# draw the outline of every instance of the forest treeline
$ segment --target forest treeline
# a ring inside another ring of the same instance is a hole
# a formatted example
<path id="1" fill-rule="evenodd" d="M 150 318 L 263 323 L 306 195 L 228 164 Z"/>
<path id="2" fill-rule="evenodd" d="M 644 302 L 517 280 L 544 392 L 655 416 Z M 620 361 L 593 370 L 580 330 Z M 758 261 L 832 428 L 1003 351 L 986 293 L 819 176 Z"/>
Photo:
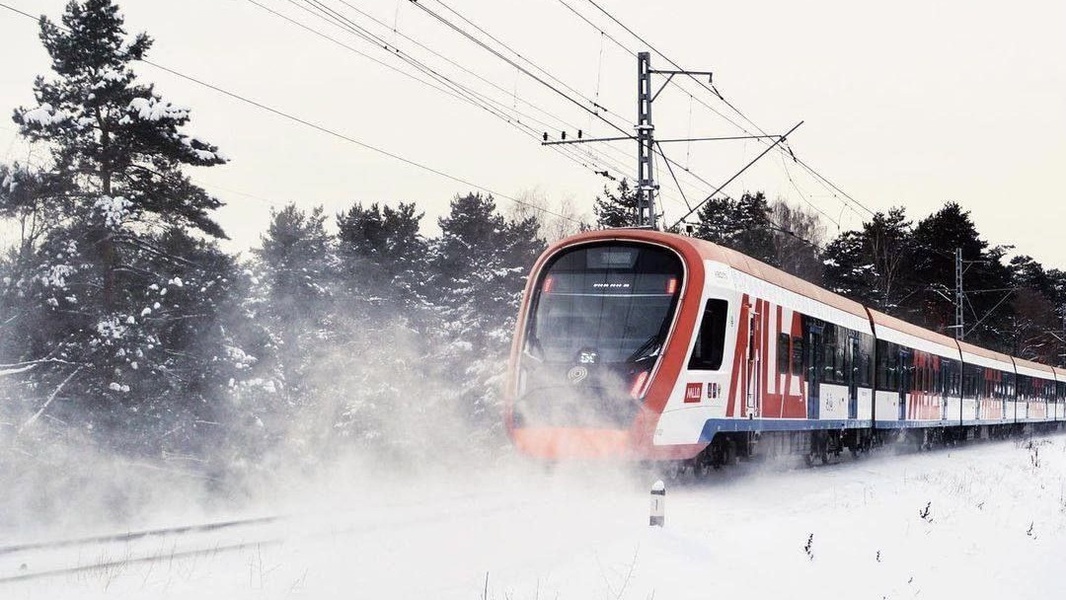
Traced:
<path id="1" fill-rule="evenodd" d="M 297 203 L 274 211 L 257 248 L 245 257 L 220 250 L 225 233 L 212 214 L 222 203 L 190 180 L 185 169 L 213 167 L 229 161 L 215 145 L 184 132 L 191 113 L 133 75 L 130 64 L 144 58 L 153 41 L 144 34 L 129 36 L 112 0 L 86 0 L 69 4 L 60 24 L 41 18 L 41 39 L 52 59 L 53 73 L 33 81 L 36 106 L 15 108 L 13 119 L 23 137 L 48 151 L 43 165 L 0 164 L 0 225 L 16 237 L 0 259 L 0 449 L 17 449 L 61 438 L 210 471 L 269 469 L 278 455 L 295 455 L 311 462 L 332 454 L 365 450 L 406 461 L 427 458 L 445 448 L 489 451 L 501 442 L 500 387 L 525 275 L 548 241 L 584 228 L 629 225 L 635 198 L 625 180 L 596 199 L 593 223 L 538 211 L 534 201 L 503 211 L 490 196 L 472 193 L 454 197 L 431 237 L 417 204 L 354 203 L 338 215 Z M 901 208 L 874 215 L 862 228 L 829 238 L 816 214 L 747 192 L 738 199 L 715 198 L 701 208 L 690 234 L 731 247 L 866 304 L 940 332 L 953 324 L 954 251 L 961 246 L 966 265 L 968 340 L 1016 355 L 1058 364 L 1066 350 L 1061 335 L 1066 274 L 984 242 L 962 205 L 952 203 L 916 222 Z"/>

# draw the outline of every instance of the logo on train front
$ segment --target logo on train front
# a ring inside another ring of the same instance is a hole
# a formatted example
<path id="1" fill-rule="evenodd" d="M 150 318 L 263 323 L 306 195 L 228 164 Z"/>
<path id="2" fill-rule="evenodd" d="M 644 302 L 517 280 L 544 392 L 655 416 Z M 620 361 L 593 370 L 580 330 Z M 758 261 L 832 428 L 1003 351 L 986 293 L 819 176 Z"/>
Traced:
<path id="1" fill-rule="evenodd" d="M 703 393 L 703 383 L 688 383 L 686 389 L 684 402 L 689 403 L 697 403 L 701 401 Z"/>
<path id="2" fill-rule="evenodd" d="M 587 378 L 589 373 L 587 368 L 583 366 L 575 366 L 568 371 L 567 378 L 571 384 L 576 384 Z"/>

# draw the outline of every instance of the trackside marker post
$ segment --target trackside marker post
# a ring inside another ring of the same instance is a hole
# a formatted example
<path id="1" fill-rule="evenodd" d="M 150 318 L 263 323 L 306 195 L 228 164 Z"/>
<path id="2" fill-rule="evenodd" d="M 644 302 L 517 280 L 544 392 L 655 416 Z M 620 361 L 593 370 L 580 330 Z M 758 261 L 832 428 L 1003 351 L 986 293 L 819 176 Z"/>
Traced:
<path id="1" fill-rule="evenodd" d="M 664 515 L 665 509 L 665 486 L 662 480 L 658 480 L 652 487 L 651 492 L 650 519 L 650 526 L 654 526 L 663 527 L 665 519 Z"/>

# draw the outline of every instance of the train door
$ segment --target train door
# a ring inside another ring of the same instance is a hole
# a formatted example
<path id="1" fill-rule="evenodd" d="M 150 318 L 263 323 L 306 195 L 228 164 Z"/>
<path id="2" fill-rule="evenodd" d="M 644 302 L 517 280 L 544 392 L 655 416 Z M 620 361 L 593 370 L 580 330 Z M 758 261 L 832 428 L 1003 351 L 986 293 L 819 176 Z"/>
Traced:
<path id="1" fill-rule="evenodd" d="M 823 328 L 820 322 L 809 324 L 807 335 L 808 390 L 807 409 L 807 418 L 814 420 L 819 419 L 820 410 L 820 382 L 823 376 L 825 359 L 822 338 Z"/>
<path id="2" fill-rule="evenodd" d="M 907 350 L 900 348 L 897 361 L 899 404 L 899 410 L 898 417 L 899 421 L 905 421 L 907 414 L 907 401 L 912 379 L 912 371 L 910 367 L 911 361 L 911 353 Z"/>
<path id="3" fill-rule="evenodd" d="M 859 341 L 857 337 L 849 336 L 846 347 L 845 362 L 845 372 L 847 373 L 848 393 L 848 419 L 857 419 L 858 397 L 858 366 L 857 362 L 860 356 Z"/>
<path id="4" fill-rule="evenodd" d="M 761 386 L 762 378 L 762 361 L 764 349 L 762 347 L 762 312 L 768 310 L 764 301 L 758 299 L 754 305 L 750 305 L 749 324 L 748 363 L 747 368 L 748 378 L 746 402 L 746 415 L 757 417 L 761 416 L 762 392 Z"/>

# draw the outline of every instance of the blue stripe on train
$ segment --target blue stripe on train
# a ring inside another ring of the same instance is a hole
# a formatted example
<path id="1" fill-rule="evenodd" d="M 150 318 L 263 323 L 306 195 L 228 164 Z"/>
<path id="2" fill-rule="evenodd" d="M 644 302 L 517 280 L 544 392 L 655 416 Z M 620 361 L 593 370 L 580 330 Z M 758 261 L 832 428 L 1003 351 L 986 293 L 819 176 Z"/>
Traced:
<path id="1" fill-rule="evenodd" d="M 839 420 L 783 419 L 708 419 L 700 435 L 700 443 L 709 443 L 717 432 L 801 431 L 816 430 L 865 428 L 873 427 L 873 420 Z M 918 428 L 965 425 L 997 425 L 1010 424 L 1016 422 L 1012 420 L 959 421 L 957 418 L 956 419 L 934 420 L 878 421 L 876 427 L 886 429 L 909 428 Z M 1051 422 L 1062 420 L 1049 418 L 1037 421 L 1021 420 L 1017 421 L 1022 423 Z"/>
<path id="2" fill-rule="evenodd" d="M 868 428 L 872 426 L 872 420 L 842 420 L 780 419 L 708 419 L 705 424 L 700 436 L 700 443 L 709 443 L 716 432 L 738 432 L 808 430 L 817 430 L 855 428 Z"/>

